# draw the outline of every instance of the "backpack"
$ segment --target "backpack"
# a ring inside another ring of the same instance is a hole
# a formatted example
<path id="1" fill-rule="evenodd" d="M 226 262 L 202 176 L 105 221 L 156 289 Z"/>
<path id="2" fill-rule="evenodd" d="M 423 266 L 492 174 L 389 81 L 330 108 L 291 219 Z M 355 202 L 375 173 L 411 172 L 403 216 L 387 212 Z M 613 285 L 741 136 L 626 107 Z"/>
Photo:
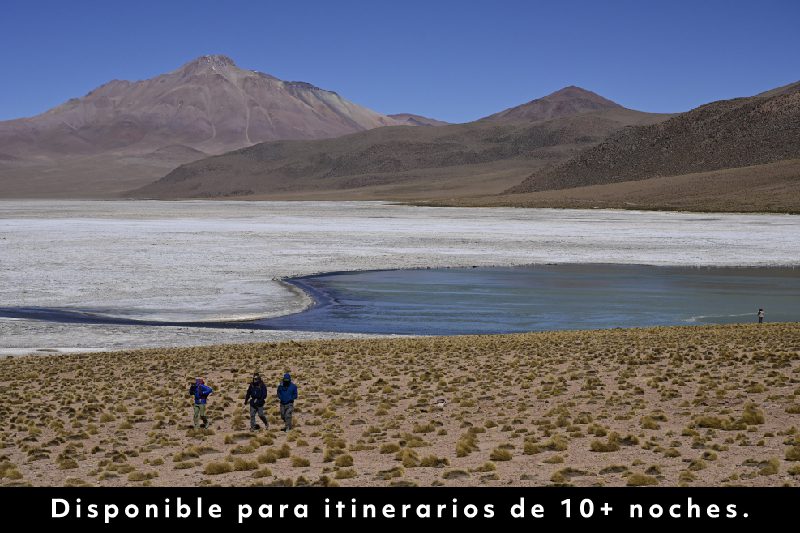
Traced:
<path id="1" fill-rule="evenodd" d="M 189 391 L 188 394 L 194 396 L 196 395 L 197 391 L 197 384 L 193 384 L 189 387 Z"/>

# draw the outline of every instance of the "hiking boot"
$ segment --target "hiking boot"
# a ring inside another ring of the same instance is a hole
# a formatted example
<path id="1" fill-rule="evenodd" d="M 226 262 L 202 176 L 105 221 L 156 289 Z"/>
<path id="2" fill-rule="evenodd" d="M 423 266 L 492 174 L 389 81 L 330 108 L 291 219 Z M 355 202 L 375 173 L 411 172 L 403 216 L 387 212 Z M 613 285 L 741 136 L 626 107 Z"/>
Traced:
<path id="1" fill-rule="evenodd" d="M 289 428 L 287 427 L 285 427 L 281 429 L 281 431 L 286 432 L 288 432 Z"/>
<path id="2" fill-rule="evenodd" d="M 252 431 L 256 431 L 260 429 L 260 426 L 256 425 L 254 425 L 250 427 L 251 432 Z"/>

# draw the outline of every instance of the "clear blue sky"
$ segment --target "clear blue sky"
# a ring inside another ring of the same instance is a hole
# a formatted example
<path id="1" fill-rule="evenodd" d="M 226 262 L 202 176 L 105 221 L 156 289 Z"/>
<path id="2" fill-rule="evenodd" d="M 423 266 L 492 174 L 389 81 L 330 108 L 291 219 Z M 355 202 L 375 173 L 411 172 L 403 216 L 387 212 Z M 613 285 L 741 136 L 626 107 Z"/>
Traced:
<path id="1" fill-rule="evenodd" d="M 241 67 L 263 71 L 283 79 L 307 81 L 383 113 L 414 112 L 454 122 L 471 120 L 532 99 L 574 83 L 632 108 L 661 112 L 682 111 L 712 100 L 748 95 L 800 79 L 800 0 L 705 0 L 487 1 L 341 0 L 313 1 L 221 0 L 161 1 L 69 1 L 3 0 L 0 19 L 0 119 L 30 116 L 86 92 L 111 79 L 144 79 L 173 69 L 199 55 L 220 53 L 231 56 Z"/>

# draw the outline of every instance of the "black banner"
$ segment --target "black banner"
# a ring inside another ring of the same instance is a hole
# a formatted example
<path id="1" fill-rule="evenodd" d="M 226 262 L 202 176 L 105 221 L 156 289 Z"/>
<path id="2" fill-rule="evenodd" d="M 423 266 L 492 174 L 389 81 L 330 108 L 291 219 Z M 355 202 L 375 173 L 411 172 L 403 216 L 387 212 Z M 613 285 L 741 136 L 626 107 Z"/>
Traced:
<path id="1" fill-rule="evenodd" d="M 418 528 L 474 524 L 478 526 L 526 527 L 536 525 L 623 525 L 672 526 L 724 524 L 777 526 L 795 521 L 800 492 L 798 488 L 571 488 L 551 487 L 529 488 L 270 488 L 6 488 L 0 490 L 3 520 L 35 527 L 76 527 L 81 529 L 139 529 L 153 525 L 178 527 L 209 526 L 239 527 L 292 525 L 297 526 L 360 526 L 381 527 L 394 525 Z"/>

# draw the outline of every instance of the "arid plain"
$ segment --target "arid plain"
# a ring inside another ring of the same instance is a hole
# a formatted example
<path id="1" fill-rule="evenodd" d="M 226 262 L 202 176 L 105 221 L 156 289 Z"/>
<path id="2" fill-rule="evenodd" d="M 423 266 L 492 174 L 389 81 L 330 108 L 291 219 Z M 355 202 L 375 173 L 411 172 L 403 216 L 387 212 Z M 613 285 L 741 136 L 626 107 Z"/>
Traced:
<path id="1" fill-rule="evenodd" d="M 0 386 L 3 390 L 0 471 L 3 484 L 65 485 L 273 485 L 438 485 L 799 485 L 800 477 L 800 327 L 796 324 L 745 325 L 564 332 L 495 336 L 341 340 L 127 351 L 100 354 L 35 356 L 0 359 Z M 269 402 L 270 431 L 249 432 L 243 399 L 248 377 L 258 369 L 272 385 L 285 370 L 293 371 L 300 393 L 295 415 L 296 427 L 288 435 L 279 431 L 276 402 Z M 185 388 L 196 374 L 204 374 L 215 391 L 209 399 L 210 430 L 191 430 L 191 404 Z"/>

